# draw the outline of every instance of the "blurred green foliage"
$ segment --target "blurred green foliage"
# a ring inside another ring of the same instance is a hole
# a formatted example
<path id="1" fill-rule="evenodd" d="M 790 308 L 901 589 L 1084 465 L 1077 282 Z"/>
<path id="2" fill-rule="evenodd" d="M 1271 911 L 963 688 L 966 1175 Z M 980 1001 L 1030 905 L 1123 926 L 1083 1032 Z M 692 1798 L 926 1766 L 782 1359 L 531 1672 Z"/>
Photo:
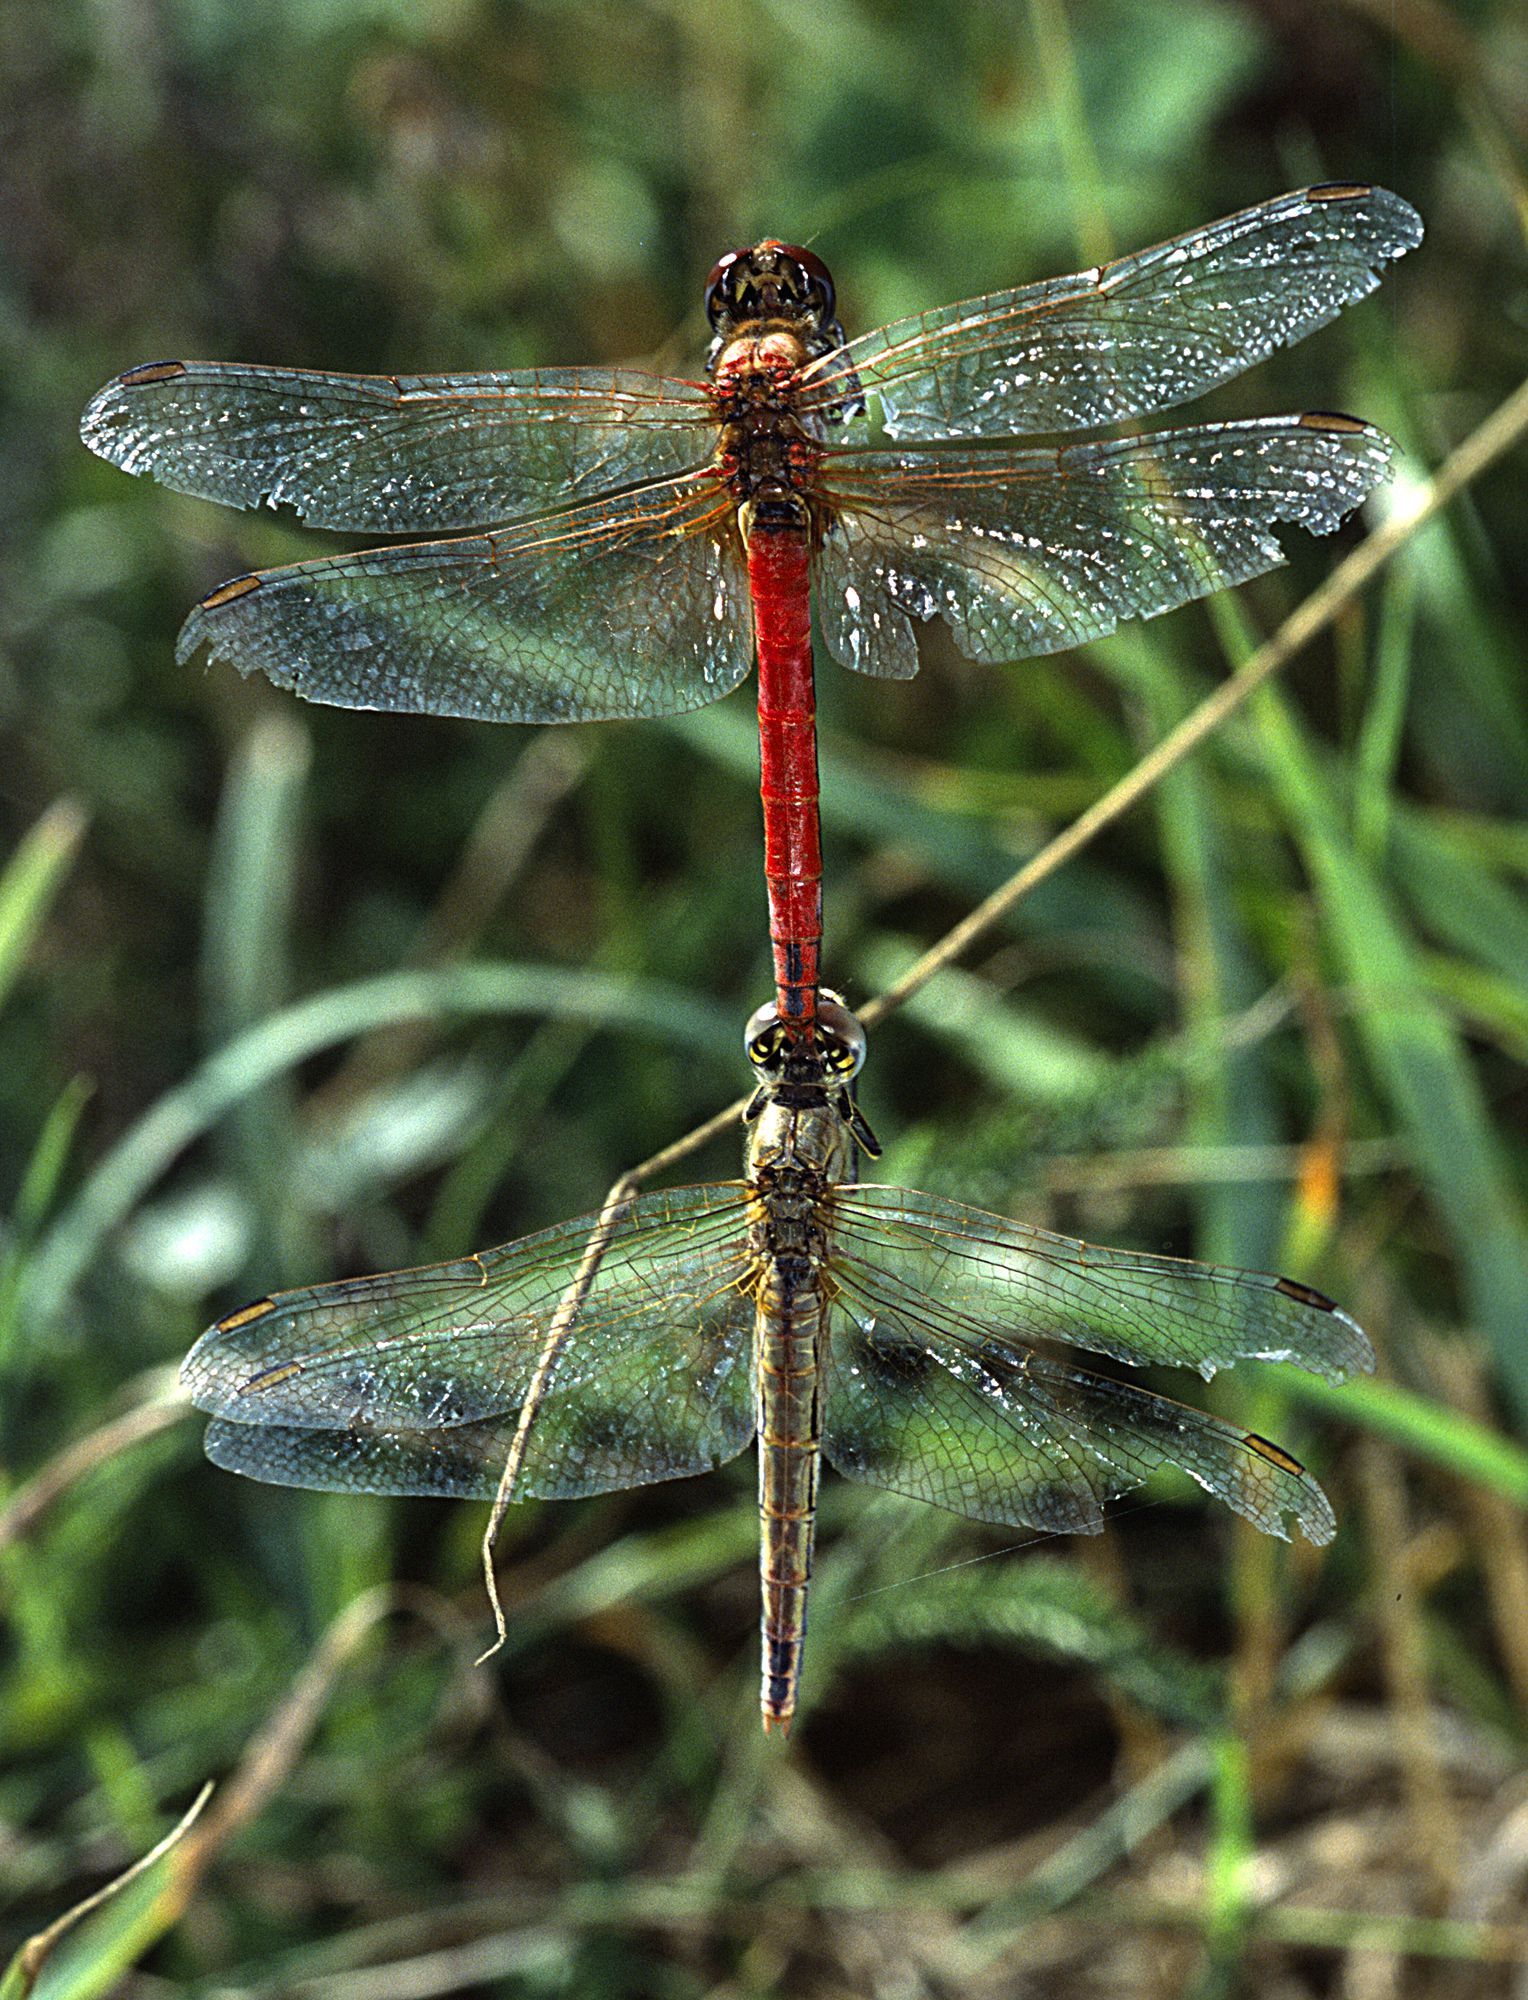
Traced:
<path id="1" fill-rule="evenodd" d="M 756 1736 L 752 1502 L 746 1465 L 710 1481 L 511 1515 L 501 1546 L 512 1643 L 480 1674 L 479 1509 L 275 1493 L 211 1471 L 190 1421 L 133 1420 L 89 1470 L 60 1456 L 145 1396 L 213 1314 L 277 1285 L 453 1254 L 596 1206 L 609 1181 L 741 1090 L 740 1023 L 767 988 L 753 718 L 746 695 L 674 723 L 538 732 L 324 711 L 171 657 L 184 610 L 224 576 L 327 546 L 275 516 L 236 517 L 123 477 L 77 444 L 78 410 L 106 376 L 164 354 L 393 371 L 617 361 L 693 373 L 705 344 L 698 290 L 719 251 L 768 233 L 813 243 L 834 269 L 849 329 L 1148 242 L 1319 177 L 1387 182 L 1423 211 L 1429 238 L 1367 305 L 1208 401 L 1210 414 L 1351 408 L 1399 439 L 1401 498 L 1525 373 L 1525 46 L 1517 10 L 1111 0 L 587 4 L 588 0 L 9 0 L 0 14 L 0 791 L 9 860 L 0 888 L 0 1440 L 21 1500 L 0 1550 L 0 1841 L 14 1947 L 154 1845 L 207 1778 L 235 1767 L 327 1628 L 367 1590 L 395 1588 L 398 1615 L 353 1626 L 279 1760 L 78 1930 L 37 1991 L 643 1995 L 1337 1992 L 1364 1955 L 1409 1954 L 1407 1994 L 1501 1993 L 1528 1940 L 1489 1867 L 1524 1779 L 1528 1274 L 1524 1252 L 1528 732 L 1521 622 L 1528 459 L 1502 461 L 1219 738 L 875 1038 L 865 1088 L 886 1174 L 1099 1238 L 1296 1271 L 1354 1308 L 1382 1351 L 1383 1389 L 1295 1404 L 1284 1381 L 1216 1384 L 1216 1401 L 1315 1460 L 1344 1524 L 1321 1557 L 1257 1542 L 1179 1495 L 1126 1509 L 1101 1548 L 989 1560 L 999 1536 L 829 1483 L 802 1724 L 787 1751 Z M 855 999 L 871 993 L 1131 764 L 1332 566 L 1331 545 L 1299 544 L 1285 572 L 1072 657 L 980 671 L 932 635 L 911 685 L 821 677 L 829 973 Z M 699 1157 L 696 1179 L 736 1171 L 731 1139 Z"/>

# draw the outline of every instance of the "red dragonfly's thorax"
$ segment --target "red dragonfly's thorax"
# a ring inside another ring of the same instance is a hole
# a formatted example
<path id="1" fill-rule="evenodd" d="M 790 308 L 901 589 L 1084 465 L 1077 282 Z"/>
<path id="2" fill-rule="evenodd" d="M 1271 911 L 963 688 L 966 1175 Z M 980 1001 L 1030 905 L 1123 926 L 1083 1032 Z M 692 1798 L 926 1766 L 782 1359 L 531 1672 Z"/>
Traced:
<path id="1" fill-rule="evenodd" d="M 805 358 L 820 356 L 843 344 L 843 331 L 834 317 L 835 297 L 833 282 L 826 266 L 810 251 L 769 239 L 749 249 L 727 253 L 714 268 L 706 285 L 705 308 L 715 336 L 706 363 L 714 375 L 720 354 L 742 334 L 765 335 L 776 328 L 796 337 Z"/>
<path id="2" fill-rule="evenodd" d="M 808 498 L 811 474 L 820 450 L 801 426 L 794 409 L 796 383 L 807 356 L 806 345 L 791 327 L 776 325 L 751 328 L 724 344 L 712 366 L 712 385 L 719 419 L 717 465 L 734 504 L 745 541 L 756 526 L 808 528 L 811 520 Z"/>
<path id="3" fill-rule="evenodd" d="M 745 541 L 756 530 L 809 530 L 813 523 L 808 496 L 818 448 L 796 414 L 795 397 L 802 368 L 843 343 L 843 333 L 834 316 L 834 286 L 826 267 L 811 251 L 769 239 L 751 248 L 730 253 L 714 268 L 706 289 L 706 310 L 715 335 L 706 361 L 717 405 L 720 433 L 717 465 L 735 506 Z"/>

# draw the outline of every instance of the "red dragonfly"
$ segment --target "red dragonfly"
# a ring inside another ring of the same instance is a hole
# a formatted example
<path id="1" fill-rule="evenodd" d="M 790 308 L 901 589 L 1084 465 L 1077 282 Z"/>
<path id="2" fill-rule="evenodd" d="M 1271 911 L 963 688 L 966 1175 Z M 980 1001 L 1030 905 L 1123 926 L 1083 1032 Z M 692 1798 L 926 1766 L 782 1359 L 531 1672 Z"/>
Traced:
<path id="1" fill-rule="evenodd" d="M 535 723 L 680 713 L 727 694 L 757 661 L 766 872 L 778 1011 L 788 1033 L 809 1040 L 816 1014 L 822 908 L 810 594 L 827 654 L 856 672 L 902 680 L 916 673 L 915 623 L 943 617 L 962 653 L 991 663 L 1069 648 L 1276 566 L 1282 523 L 1329 533 L 1386 475 L 1391 445 L 1379 430 L 1348 416 L 1303 413 L 1041 447 L 1012 439 L 1111 426 L 1191 399 L 1307 333 L 1374 288 L 1380 268 L 1421 241 L 1420 218 L 1385 189 L 1332 183 L 1289 194 L 1103 267 L 947 306 L 844 340 L 829 271 L 811 251 L 771 240 L 722 258 L 705 289 L 713 336 L 704 381 L 593 367 L 447 376 L 352 376 L 237 364 L 164 361 L 132 369 L 96 394 L 82 420 L 85 443 L 122 468 L 230 505 L 288 504 L 313 525 L 362 532 L 492 531 L 323 558 L 239 577 L 206 596 L 182 628 L 178 658 L 199 647 L 315 700 L 356 707 Z"/>
<path id="2" fill-rule="evenodd" d="M 1336 1522 L 1320 1487 L 1284 1448 L 1241 1427 L 1078 1365 L 1065 1349 L 1080 1348 L 1126 1366 L 1163 1364 L 1213 1373 L 1244 1359 L 1290 1362 L 1338 1382 L 1374 1366 L 1360 1327 L 1322 1294 L 1295 1280 L 1084 1243 L 924 1193 L 856 1182 L 855 1155 L 879 1150 L 852 1097 L 866 1042 L 860 1022 L 825 992 L 815 1035 L 800 1038 L 769 1004 L 749 1021 L 744 1043 L 759 1084 L 749 1110 L 744 1179 L 630 1197 L 574 1319 L 560 1318 L 601 1219 L 591 1216 L 452 1263 L 276 1294 L 214 1323 L 186 1357 L 180 1380 L 195 1405 L 211 1415 L 205 1449 L 215 1464 L 271 1483 L 324 1490 L 494 1498 L 518 1442 L 512 1497 L 573 1498 L 700 1474 L 758 1444 L 763 1726 L 788 1728 L 798 1698 L 821 1460 L 846 1476 L 984 1521 L 1061 1532 L 1099 1533 L 1104 1504 L 1172 1464 L 1265 1533 L 1329 1542 Z"/>

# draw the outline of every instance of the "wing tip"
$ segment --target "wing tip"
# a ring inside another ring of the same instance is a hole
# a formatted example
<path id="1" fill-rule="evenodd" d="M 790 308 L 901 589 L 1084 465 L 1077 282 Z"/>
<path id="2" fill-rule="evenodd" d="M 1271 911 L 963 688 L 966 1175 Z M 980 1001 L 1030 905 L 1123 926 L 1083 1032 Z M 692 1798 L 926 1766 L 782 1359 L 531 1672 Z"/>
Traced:
<path id="1" fill-rule="evenodd" d="M 1337 1522 L 1329 1500 L 1301 1462 L 1277 1443 L 1249 1430 L 1242 1439 L 1246 1448 L 1296 1485 L 1293 1494 L 1275 1493 L 1270 1499 L 1260 1495 L 1254 1504 L 1236 1507 L 1258 1527 L 1287 1541 L 1292 1539 L 1285 1521 L 1291 1517 L 1311 1546 L 1323 1547 L 1335 1538 Z"/>
<path id="2" fill-rule="evenodd" d="M 1305 199 L 1312 204 L 1335 207 L 1351 204 L 1368 203 L 1376 213 L 1383 213 L 1393 227 L 1393 242 L 1374 246 L 1383 261 L 1389 261 L 1418 246 L 1425 236 L 1425 224 L 1414 206 L 1392 190 L 1379 185 L 1334 181 L 1314 184 L 1303 191 Z"/>
<path id="3" fill-rule="evenodd" d="M 184 621 L 176 640 L 175 659 L 177 665 L 185 665 L 204 643 L 210 647 L 210 658 L 234 657 L 220 653 L 215 629 L 211 627 L 211 619 L 224 608 L 249 596 L 264 584 L 262 573 L 247 573 L 226 582 L 198 602 Z M 241 671 L 248 672 L 235 657 L 234 664 L 241 665 Z"/>
<path id="4" fill-rule="evenodd" d="M 125 462 L 139 438 L 133 427 L 132 392 L 176 380 L 188 372 L 188 364 L 180 360 L 161 360 L 133 367 L 109 381 L 88 400 L 80 420 L 80 437 L 87 447 L 101 457 L 130 471 L 136 469 Z"/>
<path id="5" fill-rule="evenodd" d="M 1331 534 L 1391 475 L 1396 453 L 1395 442 L 1377 426 L 1338 411 L 1307 411 L 1281 422 L 1318 440 L 1323 462 L 1331 480 L 1322 505 L 1314 505 L 1311 494 L 1301 494 L 1302 509 L 1276 517 L 1316 534 Z"/>
<path id="6" fill-rule="evenodd" d="M 221 1323 L 216 1323 L 200 1336 L 182 1360 L 178 1373 L 179 1386 L 195 1408 L 213 1414 L 227 1400 L 222 1392 L 214 1390 L 215 1356 L 214 1352 L 221 1334 Z"/>
<path id="7" fill-rule="evenodd" d="M 1356 1374 L 1372 1374 L 1377 1362 L 1371 1342 L 1359 1323 L 1324 1293 L 1299 1281 L 1281 1276 L 1275 1280 L 1274 1289 L 1299 1304 L 1329 1317 L 1344 1331 L 1343 1351 L 1316 1370 L 1330 1380 L 1339 1383 Z"/>
<path id="8" fill-rule="evenodd" d="M 306 1369 L 306 1361 L 291 1359 L 260 1364 L 258 1349 L 251 1353 L 243 1339 L 247 1329 L 278 1310 L 280 1301 L 267 1295 L 214 1322 L 195 1342 L 180 1364 L 178 1384 L 194 1406 L 213 1416 L 226 1418 L 241 1399 L 276 1386 Z"/>

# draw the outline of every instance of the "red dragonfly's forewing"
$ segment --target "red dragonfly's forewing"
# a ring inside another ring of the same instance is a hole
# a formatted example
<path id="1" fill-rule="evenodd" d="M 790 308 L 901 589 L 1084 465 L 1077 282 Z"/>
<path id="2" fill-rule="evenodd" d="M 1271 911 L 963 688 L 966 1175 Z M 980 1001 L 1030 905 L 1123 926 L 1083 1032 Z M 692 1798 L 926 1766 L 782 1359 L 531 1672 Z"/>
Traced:
<path id="1" fill-rule="evenodd" d="M 359 532 L 428 532 L 491 525 L 629 486 L 669 478 L 704 465 L 715 446 L 712 406 L 704 386 L 629 371 L 576 368 L 475 375 L 359 376 L 239 364 L 171 361 L 136 368 L 103 387 L 83 414 L 82 437 L 98 454 L 131 473 L 148 473 L 172 488 L 230 505 L 287 504 L 314 525 Z"/>
<path id="2" fill-rule="evenodd" d="M 580 1263 L 597 1218 L 585 1217 L 489 1252 L 437 1266 L 283 1293 L 229 1316 L 203 1335 L 182 1365 L 181 1380 L 194 1405 L 212 1414 L 206 1449 L 217 1464 L 272 1482 L 320 1489 L 493 1496 L 549 1326 Z M 563 1348 L 529 1439 L 517 1497 L 574 1497 L 701 1473 L 734 1458 L 753 1436 L 751 1265 L 746 1192 L 734 1184 L 653 1194 L 633 1201 Z"/>
<path id="3" fill-rule="evenodd" d="M 1383 433 L 1352 418 L 1308 414 L 1202 426 L 1137 438 L 1097 440 L 1057 450 L 997 446 L 980 450 L 848 450 L 830 454 L 821 483 L 837 514 L 816 563 L 817 606 L 825 648 L 844 665 L 883 677 L 910 678 L 918 663 L 912 622 L 943 616 L 959 649 L 973 660 L 993 662 L 1067 649 L 1264 572 L 1285 560 L 1276 531 L 1287 524 L 1327 534 L 1386 476 L 1392 448 Z"/>
<path id="4" fill-rule="evenodd" d="M 176 651 L 183 661 L 201 644 L 246 674 L 257 669 L 307 699 L 351 707 L 531 723 L 664 715 L 694 709 L 731 691 L 752 665 L 753 631 L 746 574 L 724 492 L 710 473 L 664 483 L 483 535 L 375 549 L 287 566 L 237 579 L 208 596 L 185 623 Z"/>
<path id="5" fill-rule="evenodd" d="M 1422 223 L 1408 203 L 1384 189 L 1331 184 L 1286 195 L 1099 268 L 951 305 L 880 327 L 812 365 L 806 373 L 801 410 L 822 418 L 859 386 L 877 391 L 887 435 L 900 440 L 995 438 L 1103 426 L 1180 404 L 1233 377 L 1278 347 L 1298 340 L 1374 289 L 1382 267 L 1421 242 Z"/>

